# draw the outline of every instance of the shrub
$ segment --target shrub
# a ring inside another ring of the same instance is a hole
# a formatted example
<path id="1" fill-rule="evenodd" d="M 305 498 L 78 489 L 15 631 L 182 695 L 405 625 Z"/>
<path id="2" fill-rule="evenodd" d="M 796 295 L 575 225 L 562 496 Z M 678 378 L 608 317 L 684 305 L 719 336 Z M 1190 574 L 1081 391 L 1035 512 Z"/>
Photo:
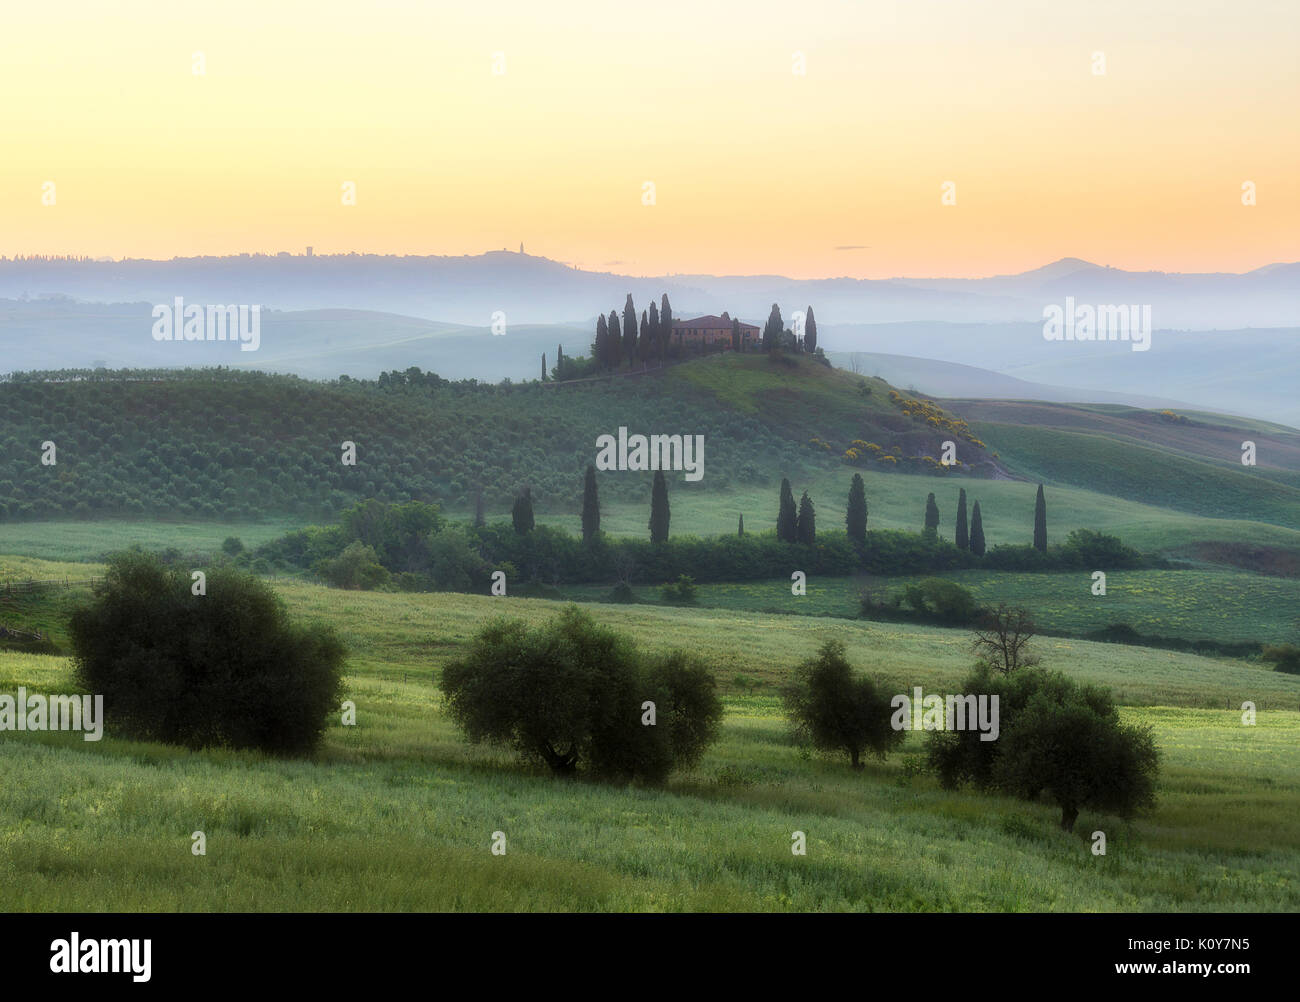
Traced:
<path id="1" fill-rule="evenodd" d="M 976 618 L 977 606 L 974 596 L 966 589 L 953 582 L 937 578 L 927 578 L 917 584 L 907 585 L 902 599 L 918 613 L 932 617 L 944 623 L 961 625 L 970 623 Z"/>
<path id="2" fill-rule="evenodd" d="M 490 580 L 491 568 L 474 547 L 467 531 L 463 527 L 457 526 L 443 530 L 429 538 L 427 545 L 428 554 L 431 565 L 430 578 L 435 589 L 450 591 L 466 591 L 484 588 Z"/>
<path id="3" fill-rule="evenodd" d="M 1061 563 L 1084 569 L 1105 569 L 1134 568 L 1142 565 L 1142 557 L 1138 551 L 1125 545 L 1118 537 L 1088 529 L 1077 529 L 1070 532 L 1065 543 L 1061 548 Z"/>
<path id="4" fill-rule="evenodd" d="M 620 582 L 614 586 L 608 597 L 608 601 L 616 603 L 626 604 L 637 603 L 637 598 L 630 585 L 626 582 Z"/>
<path id="5" fill-rule="evenodd" d="M 379 563 L 376 551 L 358 540 L 348 545 L 338 557 L 324 559 L 317 562 L 313 569 L 318 575 L 332 586 L 352 590 L 370 590 L 388 583 L 391 576 L 388 570 Z"/>
<path id="6" fill-rule="evenodd" d="M 661 590 L 661 594 L 664 601 L 672 604 L 685 605 L 692 605 L 697 603 L 698 595 L 694 580 L 691 576 L 682 573 L 674 583 L 665 584 Z"/>
<path id="7" fill-rule="evenodd" d="M 551 623 L 532 631 L 521 621 L 498 620 L 487 625 L 473 640 L 465 656 L 445 666 L 442 684 L 449 712 L 471 741 L 488 741 L 512 746 L 522 758 L 543 763 L 556 775 L 573 776 L 582 765 L 597 775 L 624 780 L 662 781 L 674 768 L 693 764 L 716 735 L 722 712 L 710 674 L 700 665 L 680 653 L 650 660 L 640 658 L 628 639 L 595 623 L 589 615 L 570 605 Z M 645 700 L 655 702 L 656 721 L 653 726 L 642 723 Z"/>
<path id="8" fill-rule="evenodd" d="M 1276 671 L 1293 674 L 1300 674 L 1300 648 L 1292 644 L 1284 644 L 1280 645 L 1265 645 L 1260 655 L 1265 661 L 1274 662 Z"/>
<path id="9" fill-rule="evenodd" d="M 128 737 L 196 747 L 220 745 L 279 753 L 305 753 L 315 748 L 341 699 L 344 646 L 328 628 L 295 626 L 272 589 L 254 576 L 225 566 L 208 571 L 205 596 L 192 595 L 189 571 L 164 566 L 156 556 L 134 552 L 114 557 L 92 601 L 74 611 L 69 624 L 78 682 L 86 691 L 104 695 L 104 715 L 114 730 Z"/>
<path id="10" fill-rule="evenodd" d="M 244 551 L 244 545 L 241 540 L 237 537 L 230 536 L 225 539 L 221 546 L 222 551 L 227 555 L 233 557 L 237 556 Z"/>
<path id="11" fill-rule="evenodd" d="M 811 745 L 821 751 L 848 753 L 853 769 L 863 768 L 860 758 L 865 751 L 882 758 L 906 739 L 905 732 L 892 728 L 891 698 L 867 677 L 854 678 L 842 642 L 831 640 L 822 644 L 816 656 L 795 667 L 793 681 L 784 688 L 783 697 L 797 742 Z"/>

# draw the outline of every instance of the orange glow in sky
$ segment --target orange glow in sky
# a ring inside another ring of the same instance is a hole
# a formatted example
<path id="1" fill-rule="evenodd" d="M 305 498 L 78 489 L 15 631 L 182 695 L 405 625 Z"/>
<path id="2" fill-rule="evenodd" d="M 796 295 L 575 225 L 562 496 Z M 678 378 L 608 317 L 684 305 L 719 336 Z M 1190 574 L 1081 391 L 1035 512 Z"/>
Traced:
<path id="1" fill-rule="evenodd" d="M 0 43 L 0 253 L 164 257 L 280 250 L 454 255 L 517 247 L 589 269 L 641 274 L 776 273 L 799 277 L 977 276 L 1021 271 L 1067 255 L 1132 270 L 1239 271 L 1300 257 L 1300 3 L 1244 2 L 851 2 L 847 0 L 620 3 L 227 2 L 203 6 L 148 0 L 127 6 L 82 2 L 12 5 Z M 1242 205 L 1242 183 L 1253 182 L 1257 205 Z M 956 204 L 941 204 L 944 182 L 953 182 Z M 346 182 L 355 185 L 355 204 L 343 204 Z"/>

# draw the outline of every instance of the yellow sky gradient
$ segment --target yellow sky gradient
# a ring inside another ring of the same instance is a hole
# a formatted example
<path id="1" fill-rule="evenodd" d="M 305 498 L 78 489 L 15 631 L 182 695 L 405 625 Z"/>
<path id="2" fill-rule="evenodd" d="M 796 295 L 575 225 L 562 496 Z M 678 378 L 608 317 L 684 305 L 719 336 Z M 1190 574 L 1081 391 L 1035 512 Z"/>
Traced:
<path id="1" fill-rule="evenodd" d="M 1300 258 L 1300 10 L 1298 2 L 856 2 L 601 2 L 361 3 L 316 2 L 82 2 L 13 6 L 0 41 L 0 253 L 162 257 L 259 251 L 466 254 L 509 246 L 593 269 L 633 273 L 780 273 L 798 277 L 976 276 L 1020 271 L 1068 255 L 1135 270 L 1237 271 Z M 957 205 L 940 205 L 942 182 L 956 182 Z M 1241 205 L 1241 183 L 1255 182 L 1258 205 Z M 356 182 L 357 205 L 341 205 L 342 182 Z M 642 182 L 655 182 L 657 205 L 642 205 Z M 55 182 L 56 205 L 42 205 L 43 182 Z M 192 73 L 193 52 L 203 52 L 206 75 Z M 794 52 L 803 52 L 807 75 L 792 73 Z M 1105 53 L 1106 74 L 1092 73 L 1095 51 Z M 504 54 L 505 74 L 491 72 L 496 52 Z"/>

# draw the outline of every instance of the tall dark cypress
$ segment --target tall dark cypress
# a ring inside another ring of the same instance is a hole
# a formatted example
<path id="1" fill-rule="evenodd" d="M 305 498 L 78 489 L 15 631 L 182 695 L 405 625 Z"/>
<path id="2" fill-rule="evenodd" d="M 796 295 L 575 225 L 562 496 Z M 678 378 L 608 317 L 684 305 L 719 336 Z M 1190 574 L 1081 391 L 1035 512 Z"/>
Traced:
<path id="1" fill-rule="evenodd" d="M 644 363 L 648 358 L 652 345 L 651 328 L 646 311 L 642 310 L 637 347 L 638 360 Z"/>
<path id="2" fill-rule="evenodd" d="M 564 379 L 564 359 L 562 349 L 562 345 L 557 345 L 556 364 L 555 371 L 557 379 Z"/>
<path id="3" fill-rule="evenodd" d="M 637 315 L 630 292 L 626 298 L 623 315 L 623 355 L 629 365 L 634 363 L 637 357 L 637 348 L 638 326 Z"/>
<path id="4" fill-rule="evenodd" d="M 765 352 L 771 351 L 779 345 L 783 328 L 783 322 L 778 303 L 773 303 L 762 333 L 762 347 Z"/>
<path id="5" fill-rule="evenodd" d="M 960 488 L 955 527 L 955 545 L 962 550 L 969 550 L 969 542 L 967 524 L 967 497 L 965 489 Z"/>
<path id="6" fill-rule="evenodd" d="M 541 381 L 544 382 L 548 379 L 547 373 L 546 356 L 543 352 L 541 362 Z"/>
<path id="7" fill-rule="evenodd" d="M 801 497 L 797 518 L 797 536 L 798 542 L 808 545 L 815 544 L 816 529 L 815 524 L 815 508 L 806 490 Z"/>
<path id="8" fill-rule="evenodd" d="M 1047 553 L 1047 528 L 1045 499 L 1043 486 L 1040 482 L 1038 487 L 1035 505 L 1033 547 L 1040 552 Z"/>
<path id="9" fill-rule="evenodd" d="M 584 541 L 589 542 L 600 532 L 600 514 L 595 466 L 590 464 L 586 468 L 584 487 L 582 513 L 582 527 Z"/>
<path id="10" fill-rule="evenodd" d="M 668 296 L 665 292 L 661 298 L 659 315 L 660 327 L 658 342 L 658 353 L 661 363 L 666 359 L 672 336 L 673 320 L 671 307 Z"/>
<path id="11" fill-rule="evenodd" d="M 659 346 L 660 326 L 659 313 L 656 303 L 652 300 L 650 304 L 648 316 L 649 324 L 649 334 L 648 339 L 643 335 L 642 340 L 642 357 L 644 361 L 648 362 L 658 357 L 659 353 Z"/>
<path id="12" fill-rule="evenodd" d="M 940 515 L 934 493 L 930 493 L 927 498 L 923 536 L 928 540 L 933 541 L 937 539 L 937 532 L 940 521 Z"/>
<path id="13" fill-rule="evenodd" d="M 512 511 L 512 518 L 514 529 L 517 534 L 523 535 L 532 531 L 535 525 L 533 508 L 530 487 L 525 487 L 523 491 L 515 500 Z"/>
<path id="14" fill-rule="evenodd" d="M 741 347 L 741 339 L 740 322 L 738 318 L 732 318 L 731 342 L 732 350 L 739 351 Z"/>
<path id="15" fill-rule="evenodd" d="M 622 333 L 618 315 L 616 311 L 611 310 L 608 321 L 609 336 L 608 337 L 610 368 L 618 368 L 622 361 L 623 352 L 622 345 Z"/>
<path id="16" fill-rule="evenodd" d="M 807 310 L 805 323 L 804 344 L 804 348 L 805 352 L 811 354 L 815 353 L 817 345 L 817 329 L 813 309 L 810 304 Z"/>
<path id="17" fill-rule="evenodd" d="M 851 483 L 848 499 L 846 515 L 846 527 L 848 536 L 851 541 L 860 545 L 866 543 L 866 529 L 868 517 L 868 509 L 865 493 L 865 487 L 863 479 L 860 474 L 855 473 Z"/>
<path id="18" fill-rule="evenodd" d="M 608 328 L 605 316 L 603 314 L 598 317 L 597 324 L 596 336 L 591 349 L 592 353 L 592 358 L 598 369 L 608 368 Z"/>
<path id="19" fill-rule="evenodd" d="M 476 527 L 483 527 L 485 524 L 485 505 L 483 493 L 479 491 L 476 499 L 474 523 Z"/>
<path id="20" fill-rule="evenodd" d="M 745 536 L 743 513 L 739 514 L 738 532 L 738 536 L 741 537 Z"/>
<path id="21" fill-rule="evenodd" d="M 791 543 L 797 542 L 797 510 L 789 480 L 783 477 L 780 490 L 779 510 L 777 524 L 777 536 L 779 541 Z"/>
<path id="22" fill-rule="evenodd" d="M 971 517 L 969 549 L 971 553 L 977 556 L 983 556 L 986 548 L 985 539 L 979 502 L 977 500 L 973 506 Z"/>
<path id="23" fill-rule="evenodd" d="M 670 513 L 666 482 L 662 471 L 656 471 L 653 482 L 649 528 L 652 543 L 661 543 L 667 541 L 669 533 Z"/>

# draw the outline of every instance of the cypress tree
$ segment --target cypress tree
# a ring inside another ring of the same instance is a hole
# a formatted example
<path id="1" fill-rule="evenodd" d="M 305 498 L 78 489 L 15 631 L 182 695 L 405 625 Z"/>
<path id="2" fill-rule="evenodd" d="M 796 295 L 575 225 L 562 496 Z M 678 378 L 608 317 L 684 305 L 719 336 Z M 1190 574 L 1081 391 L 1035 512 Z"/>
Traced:
<path id="1" fill-rule="evenodd" d="M 937 532 L 940 520 L 940 515 L 934 494 L 930 493 L 927 498 L 925 514 L 925 519 L 923 537 L 931 542 L 937 540 Z"/>
<path id="2" fill-rule="evenodd" d="M 779 510 L 777 524 L 777 536 L 779 541 L 793 543 L 797 541 L 797 511 L 789 479 L 783 478 L 780 490 Z"/>
<path id="3" fill-rule="evenodd" d="M 557 379 L 564 379 L 564 359 L 562 349 L 562 345 L 557 345 L 556 364 L 555 372 Z"/>
<path id="4" fill-rule="evenodd" d="M 512 511 L 512 518 L 514 529 L 517 534 L 523 535 L 532 531 L 535 525 L 533 508 L 530 487 L 525 487 L 523 491 L 515 500 Z"/>
<path id="5" fill-rule="evenodd" d="M 1035 505 L 1033 547 L 1040 552 L 1047 553 L 1047 532 L 1046 509 L 1043 485 L 1039 483 L 1038 487 Z"/>
<path id="6" fill-rule="evenodd" d="M 599 533 L 600 525 L 600 513 L 595 469 L 593 464 L 588 464 L 586 471 L 584 486 L 582 513 L 582 525 L 584 541 L 589 542 Z"/>
<path id="7" fill-rule="evenodd" d="M 963 487 L 959 492 L 955 531 L 955 542 L 958 549 L 969 550 L 969 542 L 967 526 L 967 499 L 966 492 Z"/>
<path id="8" fill-rule="evenodd" d="M 618 368 L 622 361 L 622 334 L 617 311 L 610 311 L 608 323 L 609 335 L 608 339 L 610 368 L 614 369 Z"/>
<path id="9" fill-rule="evenodd" d="M 985 539 L 979 502 L 977 500 L 974 504 L 971 517 L 969 546 L 970 552 L 977 556 L 983 556 L 985 552 Z"/>
<path id="10" fill-rule="evenodd" d="M 483 492 L 478 491 L 476 501 L 474 523 L 476 527 L 483 527 L 485 524 L 485 506 Z"/>
<path id="11" fill-rule="evenodd" d="M 608 349 L 608 330 L 606 318 L 603 314 L 598 317 L 597 324 L 596 337 L 591 349 L 592 357 L 596 364 L 598 369 L 603 369 L 607 367 Z"/>
<path id="12" fill-rule="evenodd" d="M 661 298 L 659 317 L 660 326 L 658 338 L 658 353 L 662 364 L 666 357 L 671 342 L 673 318 L 668 296 L 665 292 Z"/>
<path id="13" fill-rule="evenodd" d="M 648 360 L 652 347 L 651 328 L 646 311 L 642 311 L 638 341 L 638 359 L 644 363 Z"/>
<path id="14" fill-rule="evenodd" d="M 658 309 L 656 303 L 652 300 L 650 304 L 648 317 L 649 323 L 648 339 L 643 336 L 642 353 L 643 359 L 648 362 L 657 357 L 659 352 L 660 323 Z"/>
<path id="15" fill-rule="evenodd" d="M 745 534 L 744 527 L 743 512 L 739 516 L 738 532 L 738 536 L 742 538 Z"/>
<path id="16" fill-rule="evenodd" d="M 813 309 L 810 304 L 807 310 L 805 325 L 804 344 L 804 348 L 805 352 L 811 354 L 815 353 L 817 345 L 817 329 Z"/>
<path id="17" fill-rule="evenodd" d="M 806 490 L 801 497 L 798 511 L 797 524 L 797 538 L 800 543 L 811 545 L 815 544 L 815 508 Z"/>
<path id="18" fill-rule="evenodd" d="M 846 527 L 848 536 L 851 541 L 860 545 L 865 544 L 868 513 L 864 482 L 860 474 L 855 473 L 852 480 L 848 498 L 846 517 Z"/>
<path id="19" fill-rule="evenodd" d="M 656 471 L 653 482 L 649 528 L 652 543 L 661 543 L 668 540 L 670 516 L 669 502 L 665 478 L 662 471 Z"/>
<path id="20" fill-rule="evenodd" d="M 547 378 L 546 356 L 544 352 L 542 355 L 541 370 L 541 382 L 546 382 Z"/>
<path id="21" fill-rule="evenodd" d="M 733 351 L 739 351 L 741 347 L 741 338 L 740 323 L 738 318 L 733 318 L 732 323 L 731 342 Z"/>
<path id="22" fill-rule="evenodd" d="M 762 347 L 765 352 L 769 352 L 779 345 L 783 327 L 783 322 L 778 304 L 773 303 L 768 319 L 765 324 L 762 336 Z"/>
<path id="23" fill-rule="evenodd" d="M 638 319 L 630 292 L 626 298 L 623 316 L 623 356 L 630 365 L 634 363 L 637 357 Z"/>

